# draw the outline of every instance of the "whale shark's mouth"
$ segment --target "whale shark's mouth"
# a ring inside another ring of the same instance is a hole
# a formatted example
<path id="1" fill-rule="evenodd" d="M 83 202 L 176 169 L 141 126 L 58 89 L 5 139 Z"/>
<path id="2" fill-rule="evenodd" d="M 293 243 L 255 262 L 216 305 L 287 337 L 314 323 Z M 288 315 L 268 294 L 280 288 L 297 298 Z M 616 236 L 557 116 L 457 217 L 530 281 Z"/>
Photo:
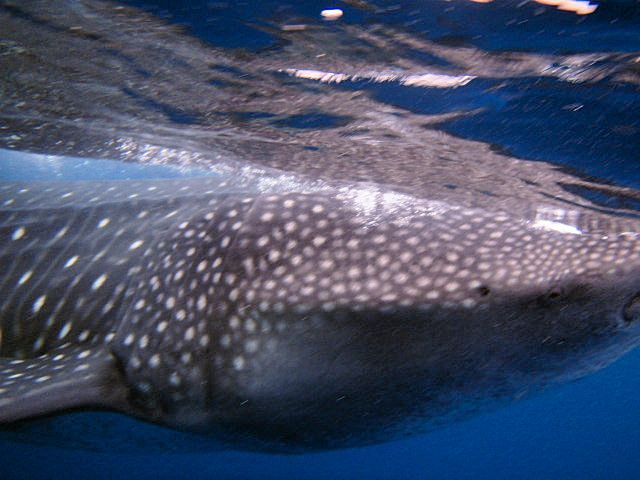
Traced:
<path id="1" fill-rule="evenodd" d="M 626 323 L 634 323 L 640 320 L 640 292 L 637 292 L 625 305 L 622 310 L 622 317 Z"/>

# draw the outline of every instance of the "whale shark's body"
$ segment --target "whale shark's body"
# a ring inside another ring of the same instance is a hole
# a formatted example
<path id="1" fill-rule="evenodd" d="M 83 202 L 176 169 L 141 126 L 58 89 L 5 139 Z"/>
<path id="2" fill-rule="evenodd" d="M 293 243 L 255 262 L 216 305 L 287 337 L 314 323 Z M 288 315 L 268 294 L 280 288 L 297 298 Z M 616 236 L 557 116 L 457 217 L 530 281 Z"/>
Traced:
<path id="1" fill-rule="evenodd" d="M 414 431 L 597 369 L 637 343 L 639 248 L 638 234 L 609 225 L 605 233 L 583 213 L 561 219 L 532 210 L 530 215 L 516 215 L 417 199 L 370 185 L 298 189 L 253 188 L 206 178 L 174 181 L 55 184 L 6 184 L 1 187 L 0 232 L 0 339 L 0 420 L 3 424 L 78 408 L 107 408 L 175 428 L 210 435 L 248 448 L 287 449 L 328 448 L 373 442 Z"/>

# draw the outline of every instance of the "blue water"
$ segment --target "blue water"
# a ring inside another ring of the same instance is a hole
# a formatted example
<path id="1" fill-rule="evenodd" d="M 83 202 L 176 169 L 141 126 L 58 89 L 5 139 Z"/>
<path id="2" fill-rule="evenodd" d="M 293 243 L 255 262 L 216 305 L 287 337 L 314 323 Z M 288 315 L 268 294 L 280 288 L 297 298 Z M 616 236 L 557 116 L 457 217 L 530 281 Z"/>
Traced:
<path id="1" fill-rule="evenodd" d="M 196 479 L 294 478 L 315 479 L 459 479 L 640 479 L 640 350 L 636 350 L 603 370 L 574 383 L 555 388 L 506 407 L 412 438 L 375 446 L 322 453 L 288 456 L 227 451 L 192 454 L 151 455 L 96 453 L 0 441 L 0 479 Z M 553 79 L 523 78 L 503 86 L 501 80 L 487 79 L 475 81 L 466 89 L 420 91 L 366 83 L 339 87 L 365 89 L 384 102 L 421 113 L 430 114 L 482 108 L 482 113 L 443 124 L 442 129 L 454 135 L 490 143 L 521 158 L 550 161 L 623 185 L 640 188 L 640 95 L 637 86 L 620 85 L 614 89 L 602 82 L 580 87 Z M 445 3 L 451 10 L 445 22 L 442 18 L 443 2 L 402 1 L 403 10 L 390 9 L 385 21 L 399 25 L 415 20 L 412 27 L 429 38 L 447 43 L 466 42 L 490 51 L 517 49 L 541 52 L 640 52 L 640 19 L 638 1 L 604 2 L 596 14 L 581 19 L 555 10 L 544 16 L 533 15 L 539 6 L 528 4 L 517 10 L 500 9 L 462 1 Z M 186 26 L 190 33 L 219 47 L 257 51 L 277 47 L 277 41 L 262 28 L 265 17 L 317 21 L 318 9 L 334 5 L 308 1 L 292 3 L 271 1 L 243 3 L 243 8 L 229 8 L 228 2 L 129 1 L 169 20 Z M 0 150 L 0 180 L 20 181 L 161 178 L 202 175 L 202 171 L 80 158 L 36 155 Z M 364 23 L 371 21 L 373 14 L 341 2 L 334 2 L 345 11 L 345 22 Z M 287 119 L 285 127 L 317 129 L 328 127 L 324 118 L 310 117 Z M 191 119 L 167 110 L 166 115 L 175 123 L 190 123 Z M 417 18 L 406 16 L 406 12 L 427 6 L 431 9 Z M 507 25 L 504 20 L 515 15 L 517 22 Z M 124 428 L 140 428 L 128 422 Z"/>

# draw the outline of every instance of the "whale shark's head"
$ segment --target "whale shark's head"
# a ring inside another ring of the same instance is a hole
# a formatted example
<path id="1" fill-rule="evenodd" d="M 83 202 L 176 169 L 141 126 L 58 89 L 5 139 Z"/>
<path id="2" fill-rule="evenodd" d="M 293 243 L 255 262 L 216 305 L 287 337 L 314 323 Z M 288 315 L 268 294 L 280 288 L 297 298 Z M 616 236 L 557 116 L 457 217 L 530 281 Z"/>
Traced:
<path id="1" fill-rule="evenodd" d="M 336 194 L 287 194 L 228 200 L 209 213 L 176 230 L 132 299 L 129 324 L 113 342 L 131 389 L 130 401 L 138 415 L 178 427 L 278 446 L 327 447 L 379 440 L 473 410 L 484 404 L 516 397 L 550 383 L 578 376 L 607 364 L 636 343 L 640 312 L 640 244 L 634 232 L 602 233 L 574 223 L 482 211 L 377 192 L 365 201 L 356 192 Z"/>

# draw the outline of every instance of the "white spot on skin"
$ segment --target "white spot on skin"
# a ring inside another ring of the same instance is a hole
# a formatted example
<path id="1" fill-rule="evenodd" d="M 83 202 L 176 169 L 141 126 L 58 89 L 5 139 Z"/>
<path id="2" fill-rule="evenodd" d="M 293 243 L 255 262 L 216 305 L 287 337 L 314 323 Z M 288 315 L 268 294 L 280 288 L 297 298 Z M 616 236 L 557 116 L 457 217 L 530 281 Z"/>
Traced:
<path id="1" fill-rule="evenodd" d="M 269 237 L 267 236 L 261 236 L 257 241 L 257 245 L 258 247 L 262 247 L 266 246 L 269 242 Z"/>
<path id="2" fill-rule="evenodd" d="M 314 246 L 319 247 L 323 245 L 325 243 L 326 239 L 327 238 L 320 236 L 318 236 L 314 238 L 312 242 Z"/>
<path id="3" fill-rule="evenodd" d="M 46 299 L 46 295 L 44 295 L 39 297 L 33 302 L 32 309 L 33 314 L 37 314 L 41 309 L 45 303 Z"/>
<path id="4" fill-rule="evenodd" d="M 102 287 L 105 282 L 107 278 L 107 274 L 102 274 L 93 282 L 92 286 L 92 290 L 97 290 Z"/>
<path id="5" fill-rule="evenodd" d="M 160 364 L 160 357 L 158 354 L 154 354 L 149 360 L 149 366 L 152 368 L 157 368 Z"/>
<path id="6" fill-rule="evenodd" d="M 246 342 L 245 346 L 245 350 L 249 353 L 255 353 L 258 349 L 258 341 L 255 339 L 251 339 Z"/>
<path id="7" fill-rule="evenodd" d="M 71 329 L 72 325 L 72 322 L 67 322 L 62 328 L 59 333 L 58 336 L 59 339 L 61 339 L 65 338 Z"/>
<path id="8" fill-rule="evenodd" d="M 447 262 L 448 261 L 454 263 L 458 261 L 459 257 L 459 256 L 457 253 L 453 252 L 448 252 L 446 255 Z"/>
<path id="9" fill-rule="evenodd" d="M 468 308 L 472 308 L 476 306 L 476 301 L 472 299 L 468 298 L 470 299 L 464 299 L 462 303 L 463 307 Z"/>
<path id="10" fill-rule="evenodd" d="M 46 339 L 41 336 L 41 337 L 38 337 L 34 343 L 33 348 L 34 351 L 37 351 L 41 349 L 44 344 L 45 340 Z M 1 334 L 0 336 L 0 341 L 1 339 Z"/>
<path id="11" fill-rule="evenodd" d="M 137 249 L 143 245 L 145 241 L 141 240 L 137 240 L 131 244 L 129 248 L 129 250 L 133 250 Z"/>
<path id="12" fill-rule="evenodd" d="M 54 235 L 54 240 L 58 240 L 63 237 L 67 233 L 68 229 L 68 227 L 63 227 L 60 231 L 59 230 L 55 236 Z"/>
<path id="13" fill-rule="evenodd" d="M 244 358 L 241 356 L 237 356 L 239 357 L 235 357 L 233 361 L 233 365 L 236 370 L 241 370 L 244 368 L 245 362 Z"/>
<path id="14" fill-rule="evenodd" d="M 249 333 L 255 332 L 255 331 L 257 327 L 256 322 L 252 319 L 248 319 L 245 323 L 245 328 Z"/>
<path id="15" fill-rule="evenodd" d="M 23 238 L 26 233 L 26 229 L 23 227 L 19 227 L 13 232 L 12 236 L 12 240 L 15 241 L 20 239 Z"/>
<path id="16" fill-rule="evenodd" d="M 205 295 L 200 295 L 198 299 L 197 306 L 198 310 L 202 311 L 203 310 L 206 308 L 207 302 Z"/>
<path id="17" fill-rule="evenodd" d="M 279 259 L 281 255 L 280 251 L 274 249 L 269 251 L 268 256 L 269 261 L 274 262 L 275 262 Z"/>
<path id="18" fill-rule="evenodd" d="M 296 222 L 292 221 L 290 221 L 286 223 L 284 228 L 287 233 L 291 233 L 295 231 L 297 227 L 297 226 Z"/>
<path id="19" fill-rule="evenodd" d="M 459 288 L 459 284 L 455 282 L 450 282 L 445 285 L 445 290 L 449 292 L 453 292 L 457 290 Z"/>
<path id="20" fill-rule="evenodd" d="M 63 267 L 65 269 L 70 267 L 74 265 L 77 261 L 79 257 L 80 256 L 76 255 L 69 258 Z"/>
<path id="21" fill-rule="evenodd" d="M 21 285 L 28 281 L 31 277 L 32 275 L 32 271 L 27 271 L 22 275 L 18 281 L 17 285 Z"/>
<path id="22" fill-rule="evenodd" d="M 451 275 L 452 274 L 456 272 L 458 267 L 455 265 L 446 265 L 442 270 L 443 273 Z"/>
<path id="23" fill-rule="evenodd" d="M 103 228 L 107 226 L 110 222 L 110 218 L 102 218 L 98 224 L 98 228 Z"/>
<path id="24" fill-rule="evenodd" d="M 195 335 L 195 331 L 194 327 L 189 327 L 186 331 L 184 337 L 186 341 L 192 341 Z"/>
<path id="25" fill-rule="evenodd" d="M 102 313 L 105 314 L 109 312 L 114 306 L 114 305 L 113 301 L 109 301 L 104 305 L 102 309 Z"/>
<path id="26" fill-rule="evenodd" d="M 170 385 L 174 386 L 175 387 L 179 386 L 181 382 L 180 378 L 177 373 L 174 372 L 170 375 L 169 380 Z"/>
<path id="27" fill-rule="evenodd" d="M 380 235 L 375 235 L 372 239 L 373 243 L 379 245 L 384 243 L 387 241 L 387 237 L 385 235 L 379 234 Z"/>

